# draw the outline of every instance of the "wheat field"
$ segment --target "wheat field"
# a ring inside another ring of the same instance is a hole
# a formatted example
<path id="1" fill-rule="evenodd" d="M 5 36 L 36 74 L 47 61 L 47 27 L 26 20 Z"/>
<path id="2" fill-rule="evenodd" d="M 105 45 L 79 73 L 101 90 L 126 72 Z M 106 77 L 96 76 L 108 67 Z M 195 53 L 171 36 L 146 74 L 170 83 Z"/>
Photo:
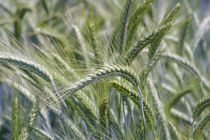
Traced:
<path id="1" fill-rule="evenodd" d="M 210 135 L 210 17 L 210 1 L 206 0 L 7 0 L 0 2 L 0 132 L 1 140 L 111 140 L 210 140 Z"/>

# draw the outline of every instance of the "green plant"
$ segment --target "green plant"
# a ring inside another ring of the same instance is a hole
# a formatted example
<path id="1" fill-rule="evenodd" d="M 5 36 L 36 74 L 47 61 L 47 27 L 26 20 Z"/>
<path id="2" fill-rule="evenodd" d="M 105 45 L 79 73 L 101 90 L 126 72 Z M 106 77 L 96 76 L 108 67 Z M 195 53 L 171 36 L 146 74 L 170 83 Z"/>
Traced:
<path id="1" fill-rule="evenodd" d="M 0 39 L 0 94 L 0 122 L 0 139 L 20 140 L 25 139 L 90 139 L 162 139 L 168 140 L 209 139 L 209 95 L 210 91 L 209 60 L 209 41 L 210 17 L 199 6 L 200 2 L 196 0 L 189 1 L 185 0 L 164 1 L 146 0 L 81 0 L 73 1 L 60 0 L 50 1 L 42 0 L 28 1 L 24 0 L 16 2 L 9 0 L 4 3 L 0 3 L 1 26 Z"/>

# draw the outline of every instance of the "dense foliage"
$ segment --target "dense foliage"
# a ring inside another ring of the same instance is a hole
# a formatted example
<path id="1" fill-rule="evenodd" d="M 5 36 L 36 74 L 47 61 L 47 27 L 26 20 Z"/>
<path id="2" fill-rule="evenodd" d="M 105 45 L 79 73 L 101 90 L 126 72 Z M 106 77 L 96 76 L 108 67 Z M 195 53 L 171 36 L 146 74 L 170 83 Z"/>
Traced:
<path id="1" fill-rule="evenodd" d="M 24 140 L 29 139 L 49 139 L 53 140 L 70 139 L 120 139 L 141 139 L 150 140 L 154 139 L 177 140 L 202 139 L 206 140 L 210 138 L 210 67 L 209 63 L 210 51 L 209 47 L 210 41 L 210 8 L 207 4 L 206 9 L 202 9 L 201 1 L 197 0 L 99 0 L 19 0 L 7 0 L 0 3 L 0 115 L 0 139 Z"/>

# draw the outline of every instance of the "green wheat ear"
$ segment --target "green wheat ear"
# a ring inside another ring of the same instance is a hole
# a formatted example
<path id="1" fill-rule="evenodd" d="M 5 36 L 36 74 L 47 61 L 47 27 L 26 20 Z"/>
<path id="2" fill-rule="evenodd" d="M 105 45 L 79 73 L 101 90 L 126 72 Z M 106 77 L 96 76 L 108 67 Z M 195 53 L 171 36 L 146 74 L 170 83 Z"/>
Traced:
<path id="1" fill-rule="evenodd" d="M 64 90 L 64 97 L 65 95 L 65 94 L 69 94 L 69 95 L 74 93 L 89 85 L 90 84 L 100 80 L 103 79 L 110 77 L 116 76 L 120 76 L 124 78 L 130 82 L 137 88 L 139 84 L 139 80 L 137 76 L 127 67 L 123 67 L 119 65 L 117 65 L 111 66 L 109 65 L 105 67 L 100 69 L 93 73 L 88 75 L 84 78 L 78 81 L 72 85 L 72 87 L 65 89 Z"/>
<path id="2" fill-rule="evenodd" d="M 103 62 L 99 62 L 100 58 L 100 56 L 98 52 L 100 51 L 100 47 L 97 39 L 96 36 L 94 28 L 94 24 L 87 23 L 89 24 L 87 24 L 88 28 L 88 35 L 90 44 L 93 50 L 94 56 L 96 59 L 95 58 L 96 64 L 102 63 Z"/>
<path id="3" fill-rule="evenodd" d="M 184 66 L 184 67 L 189 69 L 193 74 L 194 72 L 195 77 L 196 75 L 204 85 L 206 88 L 210 89 L 210 85 L 209 81 L 206 80 L 204 76 L 202 76 L 200 72 L 194 65 L 194 64 L 191 63 L 180 56 L 173 54 L 167 53 L 163 53 L 165 54 L 161 54 L 162 57 L 173 61 Z"/>
<path id="4" fill-rule="evenodd" d="M 82 34 L 80 30 L 76 25 L 72 25 L 72 27 L 74 30 L 77 40 L 77 42 L 78 42 L 80 46 L 82 51 L 83 51 L 82 54 L 84 54 L 85 64 L 86 62 L 87 67 L 89 67 L 89 60 L 88 56 L 86 52 L 87 52 L 86 44 L 84 43 L 86 43 Z M 65 61 L 58 55 L 54 54 L 57 59 L 62 63 L 64 64 L 64 65 L 68 70 L 72 71 L 71 69 Z M 91 38 L 91 35 L 90 36 Z M 92 40 L 91 41 L 92 43 Z"/>
<path id="5" fill-rule="evenodd" d="M 163 105 L 158 96 L 158 94 L 156 88 L 153 83 L 151 79 L 150 80 L 150 76 L 147 80 L 148 80 L 149 87 L 152 94 L 151 93 L 152 97 L 153 101 L 154 99 L 154 105 L 157 112 L 157 116 L 159 117 L 161 124 L 162 127 L 164 131 L 163 132 L 164 135 L 166 139 L 170 139 L 170 134 L 169 130 L 167 126 L 169 121 L 166 119 L 166 115 L 163 109 Z"/>
<path id="6" fill-rule="evenodd" d="M 19 105 L 18 98 L 16 94 L 14 93 L 16 92 L 13 92 L 12 97 L 12 106 L 11 121 L 11 139 L 13 140 L 17 140 L 19 136 L 20 126 L 20 120 L 19 116 L 20 118 Z"/>
<path id="7" fill-rule="evenodd" d="M 132 7 L 133 1 L 135 0 L 127 0 L 122 13 L 119 25 L 116 28 L 110 40 L 109 46 L 109 50 L 111 51 L 111 54 L 110 53 L 109 51 L 109 55 L 111 55 L 113 54 L 112 52 L 115 51 L 120 52 L 118 53 L 122 53 L 124 51 L 126 43 L 127 34 L 129 17 Z"/>
<path id="8" fill-rule="evenodd" d="M 200 116 L 200 115 L 204 110 L 206 108 L 209 106 L 210 106 L 210 96 L 208 96 L 202 99 L 197 103 L 195 105 L 193 109 L 193 118 L 194 120 Z"/>
<path id="9" fill-rule="evenodd" d="M 54 140 L 54 139 L 51 135 L 39 128 L 35 127 L 33 127 L 33 132 L 37 133 L 36 134 L 44 136 L 45 138 L 50 140 Z"/>
<path id="10" fill-rule="evenodd" d="M 187 123 L 190 124 L 194 123 L 193 122 L 193 118 L 192 118 L 186 114 L 182 112 L 180 112 L 180 111 L 173 108 L 170 110 L 170 112 L 172 115 L 180 120 L 182 120 Z"/>
<path id="11" fill-rule="evenodd" d="M 137 105 L 140 110 L 141 108 L 140 104 L 139 100 L 140 102 L 140 97 L 138 93 L 132 89 L 128 88 L 129 87 L 117 81 L 113 81 L 109 83 L 111 84 L 110 85 L 117 90 L 123 95 L 129 98 Z M 155 119 L 154 113 L 152 109 L 148 103 L 147 103 L 145 99 L 143 99 L 143 104 L 144 110 L 146 121 L 150 129 L 153 130 L 154 127 L 156 122 Z"/>
<path id="12" fill-rule="evenodd" d="M 151 34 L 139 41 L 138 42 L 131 50 L 129 50 L 128 54 L 126 56 L 125 61 L 130 65 L 135 58 L 140 52 L 145 47 L 149 44 L 152 43 L 152 47 L 150 47 L 150 50 L 148 55 L 150 59 L 151 58 L 154 56 L 158 49 L 159 44 L 164 35 L 168 32 L 172 25 L 174 18 L 180 10 L 181 6 L 180 8 L 179 2 L 175 7 L 163 20 L 160 24 L 158 28 L 154 30 Z"/>
<path id="13" fill-rule="evenodd" d="M 69 114 L 68 108 L 65 103 L 60 96 L 59 92 L 58 92 L 56 87 L 52 79 L 52 75 L 50 75 L 48 71 L 45 68 L 38 64 L 28 60 L 18 57 L 14 56 L 9 56 L 8 54 L 6 55 L 0 55 L 0 63 L 5 63 L 12 64 L 21 68 L 29 71 L 37 75 L 48 82 L 51 82 L 53 87 L 54 88 L 57 95 L 61 100 L 68 114 Z"/>
<path id="14" fill-rule="evenodd" d="M 159 26 L 165 26 L 163 25 L 167 26 L 168 24 L 169 28 L 167 29 L 161 34 L 155 38 L 153 42 L 151 42 L 151 46 L 149 47 L 149 51 L 148 55 L 149 59 L 151 59 L 155 56 L 159 49 L 159 47 L 164 35 L 167 33 L 172 25 L 173 21 L 175 20 L 175 16 L 177 15 L 180 10 L 180 7 L 181 9 L 179 2 L 172 10 L 161 22 Z"/>
<path id="15" fill-rule="evenodd" d="M 206 114 L 208 115 L 204 116 L 204 118 L 198 123 L 193 131 L 192 136 L 193 138 L 198 136 L 200 134 L 198 133 L 202 133 L 201 132 L 207 125 L 210 121 L 210 114 Z"/>
<path id="16" fill-rule="evenodd" d="M 172 99 L 168 102 L 170 103 L 167 110 L 170 111 L 171 108 L 178 103 L 181 98 L 186 95 L 192 91 L 191 88 L 186 88 L 186 89 L 175 95 L 174 95 L 173 99 Z"/>
<path id="17" fill-rule="evenodd" d="M 129 48 L 129 47 L 131 44 L 137 31 L 138 26 L 143 17 L 143 16 L 150 7 L 151 9 L 152 3 L 154 3 L 155 0 L 144 0 L 143 4 L 137 9 L 131 17 L 129 21 L 128 28 L 128 32 L 126 46 L 125 50 L 126 52 Z"/>
<path id="18" fill-rule="evenodd" d="M 19 137 L 19 139 L 23 140 L 27 140 L 30 136 L 30 134 L 34 125 L 36 118 L 38 114 L 39 108 L 39 99 L 37 98 L 33 101 L 31 110 L 29 114 L 29 120 L 25 126 L 26 127 L 23 127 L 22 131 Z"/>
<path id="19" fill-rule="evenodd" d="M 164 25 L 156 29 L 149 35 L 142 39 L 138 41 L 136 45 L 134 46 L 135 47 L 130 49 L 132 50 L 129 50 L 126 56 L 125 60 L 128 64 L 129 66 L 132 62 L 137 56 L 145 47 L 151 43 L 158 37 L 163 35 L 171 26 L 170 24 L 166 24 L 168 25 Z"/>
<path id="20" fill-rule="evenodd" d="M 124 46 L 125 48 L 125 43 L 127 35 L 127 28 L 128 24 L 129 14 L 130 13 L 133 1 L 134 0 L 127 0 L 122 16 L 119 28 L 117 39 L 118 44 L 119 48 L 118 48 L 120 52 L 125 49 Z"/>
<path id="21" fill-rule="evenodd" d="M 65 89 L 64 89 L 63 93 L 64 91 L 63 97 L 67 95 L 68 96 L 75 93 L 76 92 L 89 85 L 90 84 L 100 80 L 103 79 L 110 77 L 116 76 L 120 76 L 124 78 L 130 82 L 135 86 L 139 93 L 140 97 L 140 103 L 142 116 L 144 125 L 145 125 L 145 121 L 143 109 L 143 97 L 141 91 L 139 87 L 139 81 L 137 76 L 135 76 L 134 72 L 130 72 L 132 71 L 127 67 L 123 67 L 119 65 L 116 65 L 112 66 L 107 66 L 103 68 L 96 71 L 95 73 L 91 74 L 84 78 L 80 80 L 73 84 L 73 86 L 69 88 Z M 59 96 L 58 98 L 60 98 Z"/>
<path id="22" fill-rule="evenodd" d="M 25 96 L 31 101 L 33 101 L 35 99 L 34 95 L 30 93 L 30 91 L 21 84 L 19 84 L 9 79 L 6 79 L 5 77 L 4 82 L 5 83 L 14 88 L 16 88 L 14 89 L 18 91 Z"/>
<path id="23" fill-rule="evenodd" d="M 89 97 L 83 92 L 80 90 L 79 93 L 73 95 L 76 97 L 79 102 L 79 106 L 86 112 L 87 112 L 87 116 L 90 120 L 94 120 L 94 121 L 98 120 L 99 112 L 97 107 L 95 103 L 91 101 Z"/>
<path id="24" fill-rule="evenodd" d="M 106 97 L 105 100 L 104 98 L 100 106 L 100 124 L 104 132 L 105 129 L 106 131 L 107 121 L 107 114 L 108 100 Z"/>
<path id="25" fill-rule="evenodd" d="M 181 7 L 180 3 L 177 3 L 176 5 L 171 11 L 163 20 L 162 22 L 161 20 L 161 25 L 165 25 L 172 22 L 173 21 L 175 16 L 180 12 L 181 8 Z"/>
<path id="26" fill-rule="evenodd" d="M 48 82 L 50 82 L 52 78 L 50 74 L 45 69 L 45 68 L 38 64 L 28 60 L 18 57 L 9 55 L 10 54 L 4 55 L 1 54 L 0 57 L 0 63 L 5 63 L 12 64 L 19 67 L 29 71 L 39 76 Z"/>
<path id="27" fill-rule="evenodd" d="M 173 124 L 172 122 L 168 122 L 168 125 L 169 129 L 172 139 L 179 140 L 180 140 L 180 135 L 176 128 Z"/>
<path id="28" fill-rule="evenodd" d="M 159 60 L 160 58 L 159 54 L 163 53 L 162 52 L 160 48 L 155 55 L 150 59 L 147 66 L 146 65 L 146 69 L 145 67 L 141 75 L 141 78 L 145 84 L 147 78 L 149 74 L 152 70 L 153 68 Z"/>

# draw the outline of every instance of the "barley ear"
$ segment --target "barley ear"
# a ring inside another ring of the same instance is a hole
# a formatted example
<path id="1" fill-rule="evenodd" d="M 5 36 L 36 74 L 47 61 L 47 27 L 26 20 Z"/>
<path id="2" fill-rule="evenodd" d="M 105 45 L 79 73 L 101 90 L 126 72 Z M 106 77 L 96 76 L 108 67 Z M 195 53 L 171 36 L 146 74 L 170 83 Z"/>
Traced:
<path id="1" fill-rule="evenodd" d="M 11 54 L 2 55 L 1 53 L 0 58 L 0 63 L 12 64 L 21 68 L 29 71 L 37 75 L 45 80 L 49 82 L 51 81 L 51 76 L 47 70 L 45 70 L 45 68 L 38 64 L 19 57 L 13 56 L 9 55 Z"/>
<path id="2" fill-rule="evenodd" d="M 179 110 L 172 108 L 170 111 L 170 112 L 172 115 L 180 120 L 184 120 L 182 121 L 189 123 L 187 124 L 192 124 L 193 122 L 193 118 L 184 113 L 179 111 Z"/>
<path id="3" fill-rule="evenodd" d="M 51 140 L 55 140 L 54 139 L 51 135 L 39 128 L 35 127 L 33 127 L 33 132 L 34 132 L 38 135 L 42 135 L 43 136 L 47 139 Z"/>
<path id="4" fill-rule="evenodd" d="M 141 91 L 141 89 L 139 87 L 139 81 L 137 76 L 132 72 L 130 70 L 128 67 L 124 67 L 115 65 L 116 66 L 107 66 L 104 68 L 97 70 L 95 73 L 91 74 L 85 78 L 83 79 L 82 79 L 74 84 L 73 85 L 72 87 L 63 90 L 64 93 L 62 97 L 68 95 L 68 96 L 78 91 L 92 83 L 100 80 L 106 78 L 114 76 L 120 76 L 124 78 L 130 82 L 135 86 L 139 93 L 140 97 L 140 102 L 141 110 L 143 121 L 144 127 L 145 125 L 145 121 L 143 109 L 143 97 Z M 59 96 L 58 98 L 60 98 Z"/>
<path id="5" fill-rule="evenodd" d="M 29 114 L 29 120 L 26 125 L 27 126 L 23 127 L 22 131 L 19 137 L 19 139 L 23 140 L 27 140 L 30 136 L 31 131 L 33 127 L 38 113 L 39 107 L 39 101 L 38 97 L 39 99 L 38 95 L 37 97 L 32 104 L 32 106 L 31 110 Z"/>
<path id="6" fill-rule="evenodd" d="M 97 64 L 101 63 L 99 62 L 100 58 L 100 56 L 98 52 L 100 51 L 100 48 L 98 40 L 97 40 L 95 31 L 94 24 L 87 23 L 89 24 L 87 24 L 88 28 L 88 35 L 90 44 L 93 50 L 94 56 L 96 59 L 95 58 L 96 64 Z"/>
<path id="7" fill-rule="evenodd" d="M 100 124 L 103 130 L 102 131 L 106 130 L 107 122 L 107 114 L 108 100 L 106 97 L 105 100 L 104 98 L 100 106 Z"/>
<path id="8" fill-rule="evenodd" d="M 172 122 L 168 122 L 168 126 L 171 136 L 172 139 L 180 140 L 180 135 L 176 128 L 173 124 Z"/>
<path id="9" fill-rule="evenodd" d="M 150 59 L 147 66 L 146 65 L 146 69 L 145 67 L 141 75 L 141 78 L 144 84 L 145 84 L 147 78 L 149 74 L 152 70 L 153 68 L 159 60 L 160 58 L 159 54 L 161 54 L 161 53 L 160 49 L 155 56 L 152 56 L 154 57 Z"/>
<path id="10" fill-rule="evenodd" d="M 202 99 L 197 103 L 195 105 L 193 108 L 193 118 L 194 120 L 197 119 L 204 110 L 206 108 L 210 106 L 210 96 L 206 96 L 208 97 L 205 97 Z"/>
<path id="11" fill-rule="evenodd" d="M 125 61 L 129 66 L 132 62 L 137 56 L 145 47 L 151 43 L 157 38 L 159 38 L 164 35 L 167 30 L 169 30 L 169 29 L 171 26 L 171 24 L 169 24 L 161 26 L 156 29 L 150 34 L 137 42 L 134 46 L 134 47 L 129 50 L 127 54 L 126 53 Z"/>
<path id="12" fill-rule="evenodd" d="M 103 68 L 98 70 L 92 74 L 87 75 L 86 77 L 75 83 L 69 88 L 63 90 L 64 94 L 63 96 L 72 94 L 80 90 L 84 87 L 88 86 L 90 84 L 100 80 L 103 79 L 110 77 L 116 76 L 120 76 L 124 78 L 130 82 L 137 88 L 139 80 L 138 79 L 138 78 L 129 68 L 115 65 L 116 66 L 109 66 L 109 65 Z"/>
<path id="13" fill-rule="evenodd" d="M 175 95 L 174 96 L 169 102 L 170 103 L 168 109 L 166 110 L 170 111 L 171 108 L 178 103 L 180 99 L 184 96 L 188 94 L 192 91 L 191 88 L 186 88 L 186 89 Z"/>
<path id="14" fill-rule="evenodd" d="M 196 137 L 200 134 L 199 133 L 203 132 L 202 131 L 205 127 L 205 125 L 206 127 L 208 123 L 209 125 L 210 119 L 210 114 L 206 114 L 208 115 L 204 116 L 202 120 L 198 123 L 193 131 L 192 136 L 192 137 Z"/>
<path id="15" fill-rule="evenodd" d="M 187 68 L 193 73 L 194 73 L 195 76 L 199 78 L 202 83 L 203 83 L 206 88 L 210 89 L 210 83 L 206 80 L 204 76 L 202 76 L 199 70 L 191 63 L 180 56 L 173 54 L 167 53 L 167 54 L 165 53 L 160 55 L 165 58 L 173 61 L 179 64 L 180 64 L 186 68 Z"/>
<path id="16" fill-rule="evenodd" d="M 177 3 L 176 5 L 166 17 L 162 20 L 161 25 L 165 25 L 169 23 L 173 22 L 175 16 L 180 12 L 181 8 L 181 7 L 180 3 Z"/>
<path id="17" fill-rule="evenodd" d="M 151 9 L 152 3 L 154 3 L 155 0 L 144 0 L 144 1 L 141 6 L 137 9 L 131 17 L 129 21 L 128 28 L 128 32 L 126 46 L 125 51 L 126 51 L 130 48 L 128 48 L 131 44 L 132 40 L 133 42 L 134 36 L 136 34 L 138 26 L 143 17 L 143 16 L 150 7 Z"/>
<path id="18" fill-rule="evenodd" d="M 164 133 L 163 131 L 165 137 L 167 138 L 165 139 L 170 139 L 170 134 L 169 130 L 167 126 L 168 124 L 168 120 L 166 119 L 166 115 L 163 109 L 163 107 L 162 103 L 159 98 L 157 91 L 151 79 L 149 77 L 148 79 L 149 87 L 151 92 L 152 98 L 154 101 L 154 105 L 157 112 L 157 115 L 160 119 L 162 127 L 164 131 Z"/>
<path id="19" fill-rule="evenodd" d="M 152 41 L 150 48 L 149 46 L 149 51 L 148 56 L 151 60 L 152 59 L 158 50 L 159 48 L 159 46 L 163 37 L 169 30 L 172 25 L 172 23 L 175 18 L 175 17 L 180 10 L 180 7 L 181 9 L 179 2 L 172 10 L 163 20 L 160 24 L 159 26 L 168 26 L 170 27 L 161 34 L 155 38 L 153 42 Z"/>
<path id="20" fill-rule="evenodd" d="M 117 90 L 124 96 L 128 97 L 129 98 L 137 105 L 140 110 L 141 108 L 140 101 L 140 97 L 138 93 L 135 91 L 129 88 L 125 85 L 117 81 L 113 81 L 109 83 L 111 84 L 110 85 Z M 143 97 L 143 107 L 146 120 L 144 121 L 146 121 L 148 125 L 151 130 L 154 128 L 155 124 L 155 118 L 154 113 L 152 109 L 145 99 Z"/>
<path id="21" fill-rule="evenodd" d="M 20 112 L 19 108 L 19 104 L 17 94 L 16 96 L 15 92 L 13 92 L 12 97 L 12 106 L 11 121 L 11 140 L 18 140 L 20 128 L 20 119 L 19 116 L 20 118 L 19 110 Z"/>
<path id="22" fill-rule="evenodd" d="M 77 40 L 81 48 L 82 52 L 82 53 L 84 56 L 85 62 L 87 65 L 88 66 L 89 66 L 89 62 L 87 53 L 86 53 L 87 51 L 86 46 L 85 42 L 86 43 L 79 28 L 75 25 L 72 25 L 72 29 L 73 28 L 76 35 Z M 59 62 L 60 60 L 62 64 L 63 63 L 65 67 L 69 69 L 70 70 L 71 70 L 68 65 L 69 64 L 65 64 L 67 63 L 62 59 L 61 59 L 59 55 L 54 55 L 58 58 Z M 94 35 L 91 35 L 91 31 L 89 36 L 91 37 Z M 90 39 L 92 44 L 93 44 L 92 41 L 94 39 Z M 96 58 L 96 55 L 95 56 Z"/>
<path id="23" fill-rule="evenodd" d="M 120 24 L 118 33 L 117 37 L 118 47 L 120 48 L 118 48 L 121 53 L 123 49 L 124 50 L 127 34 L 127 28 L 128 24 L 129 14 L 130 13 L 133 1 L 134 0 L 127 0 L 124 10 L 122 15 Z"/>
<path id="24" fill-rule="evenodd" d="M 19 57 L 13 56 L 9 56 L 9 54 L 5 55 L 0 55 L 0 63 L 12 64 L 33 73 L 37 75 L 48 82 L 51 82 L 53 87 L 54 88 L 57 95 L 58 96 L 60 96 L 59 92 L 58 92 L 56 87 L 52 79 L 52 75 L 50 75 L 48 71 L 45 68 L 38 64 L 33 62 Z M 68 115 L 69 113 L 68 109 L 64 101 L 62 99 L 62 102 L 64 106 L 67 111 Z M 62 98 L 60 97 L 59 97 L 60 99 Z"/>
<path id="25" fill-rule="evenodd" d="M 73 95 L 76 97 L 79 102 L 77 103 L 79 103 L 79 107 L 87 114 L 86 116 L 86 118 L 87 116 L 90 121 L 94 121 L 98 120 L 99 112 L 97 107 L 95 103 L 92 101 L 90 99 L 84 92 L 80 91 L 76 94 Z"/>

